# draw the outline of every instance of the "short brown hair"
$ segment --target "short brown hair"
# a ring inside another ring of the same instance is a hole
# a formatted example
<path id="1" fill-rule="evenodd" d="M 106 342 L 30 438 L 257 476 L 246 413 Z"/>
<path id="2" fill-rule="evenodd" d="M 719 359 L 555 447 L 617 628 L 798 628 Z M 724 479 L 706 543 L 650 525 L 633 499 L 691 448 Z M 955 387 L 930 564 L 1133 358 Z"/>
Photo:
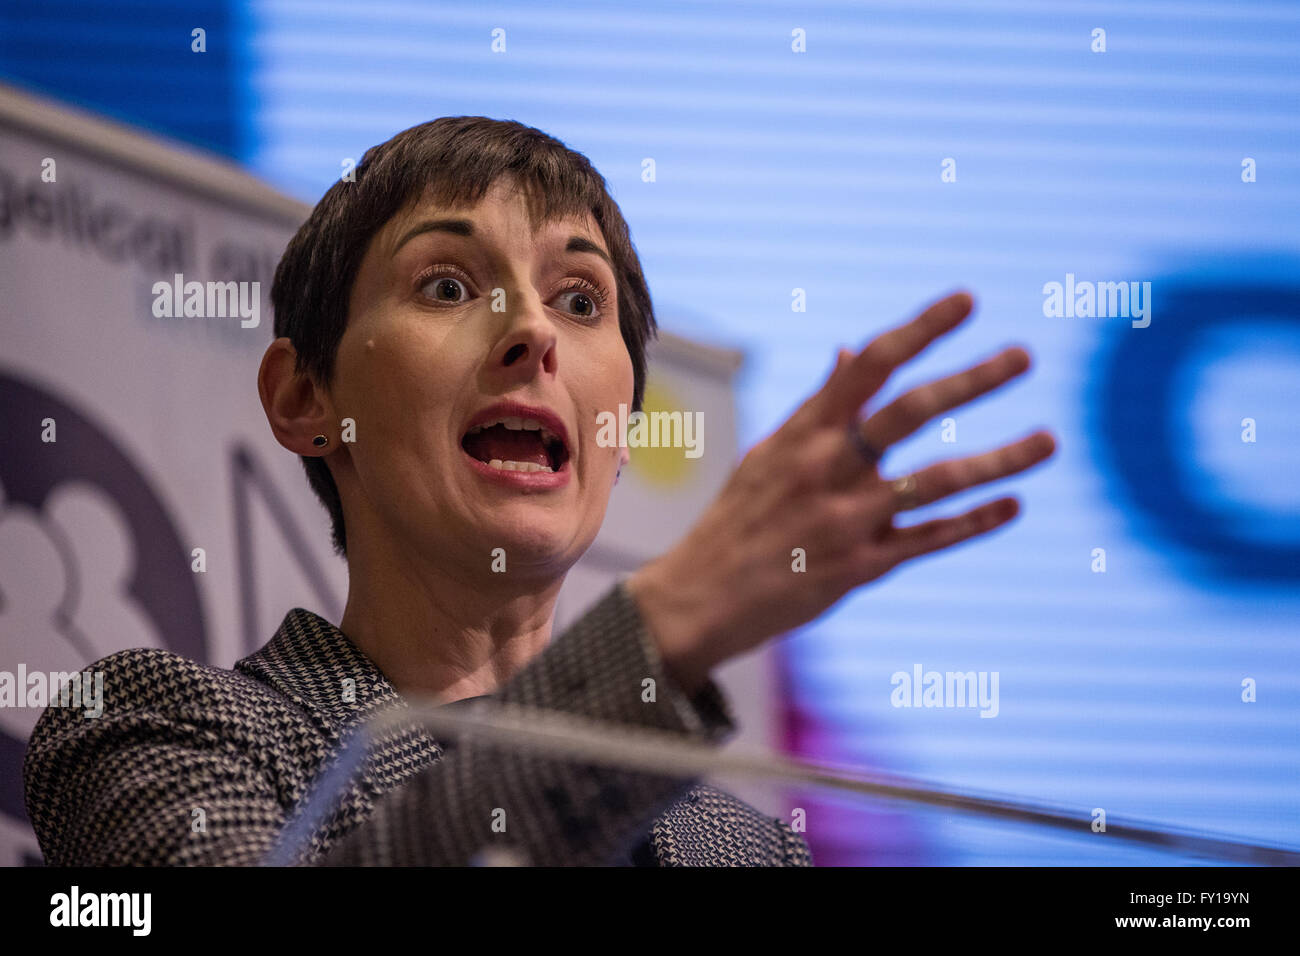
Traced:
<path id="1" fill-rule="evenodd" d="M 398 212 L 417 198 L 428 198 L 441 205 L 476 204 L 501 176 L 513 177 L 525 195 L 532 225 L 590 212 L 603 234 L 615 270 L 620 329 L 634 368 L 634 410 L 640 410 L 645 386 L 647 342 L 658 333 L 650 295 L 625 221 L 604 180 L 587 158 L 540 130 L 515 122 L 476 116 L 444 117 L 406 130 L 367 151 L 355 169 L 355 181 L 341 179 L 328 190 L 289 243 L 277 267 L 271 291 L 275 336 L 289 338 L 297 352 L 297 368 L 327 386 L 332 380 L 337 349 L 346 327 L 352 286 L 371 238 Z M 346 556 L 346 532 L 338 489 L 322 457 L 301 456 L 309 483 L 330 515 L 335 552 Z"/>

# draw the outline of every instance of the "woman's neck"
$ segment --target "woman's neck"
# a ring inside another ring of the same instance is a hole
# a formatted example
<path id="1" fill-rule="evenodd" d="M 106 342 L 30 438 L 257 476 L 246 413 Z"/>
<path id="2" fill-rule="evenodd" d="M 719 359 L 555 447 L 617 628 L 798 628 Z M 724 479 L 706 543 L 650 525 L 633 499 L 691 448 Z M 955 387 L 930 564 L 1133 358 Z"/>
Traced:
<path id="1" fill-rule="evenodd" d="M 546 648 L 550 641 L 554 610 L 563 577 L 522 581 L 518 575 L 494 574 L 478 577 L 456 573 L 444 567 L 349 541 L 349 592 L 340 629 L 368 657 L 403 696 L 432 695 L 444 702 L 493 693 Z"/>

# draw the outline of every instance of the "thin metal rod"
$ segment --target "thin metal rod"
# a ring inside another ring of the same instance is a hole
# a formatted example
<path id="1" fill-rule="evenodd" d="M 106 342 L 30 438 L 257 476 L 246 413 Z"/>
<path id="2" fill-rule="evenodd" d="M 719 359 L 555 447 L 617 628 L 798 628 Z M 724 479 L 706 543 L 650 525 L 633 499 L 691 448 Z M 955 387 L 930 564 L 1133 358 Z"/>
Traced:
<path id="1" fill-rule="evenodd" d="M 1115 839 L 1204 858 L 1259 865 L 1300 865 L 1300 848 L 1251 843 L 1227 835 L 1173 828 L 1156 823 L 1119 819 L 1107 814 L 1104 832 L 1093 833 L 1091 810 L 1053 805 L 985 791 L 958 791 L 913 778 L 801 760 L 772 751 L 727 751 L 671 733 L 623 724 L 609 724 L 570 714 L 485 701 L 449 707 L 412 701 L 410 708 L 383 713 L 365 725 L 372 739 L 414 722 L 437 738 L 474 741 L 505 749 L 522 750 L 599 765 L 684 778 L 719 776 L 830 789 L 894 801 L 924 805 L 1063 830 L 1100 839 Z"/>

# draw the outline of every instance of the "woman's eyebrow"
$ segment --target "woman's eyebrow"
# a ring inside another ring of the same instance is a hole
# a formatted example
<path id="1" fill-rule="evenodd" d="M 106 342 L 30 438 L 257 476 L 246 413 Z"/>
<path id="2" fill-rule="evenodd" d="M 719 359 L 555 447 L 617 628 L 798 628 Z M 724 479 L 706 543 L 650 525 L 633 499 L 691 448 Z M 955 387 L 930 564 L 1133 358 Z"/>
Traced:
<path id="1" fill-rule="evenodd" d="M 472 237 L 474 233 L 474 228 L 471 221 L 464 219 L 442 219 L 438 220 L 430 220 L 417 224 L 404 235 L 394 248 L 394 256 L 404 244 L 416 236 L 429 232 L 440 231 L 463 237 Z"/>
<path id="2" fill-rule="evenodd" d="M 575 235 L 568 240 L 565 252 L 587 252 L 596 254 L 603 259 L 613 271 L 614 267 L 609 255 L 597 244 L 583 237 Z"/>
<path id="3" fill-rule="evenodd" d="M 430 232 L 444 232 L 463 237 L 472 238 L 474 234 L 474 227 L 471 221 L 464 219 L 441 219 L 427 221 L 417 224 L 403 236 L 394 249 L 394 256 L 406 242 L 418 235 Z M 583 252 L 595 254 L 602 258 L 613 271 L 613 264 L 609 255 L 597 244 L 582 236 L 574 235 L 567 241 L 565 252 Z"/>

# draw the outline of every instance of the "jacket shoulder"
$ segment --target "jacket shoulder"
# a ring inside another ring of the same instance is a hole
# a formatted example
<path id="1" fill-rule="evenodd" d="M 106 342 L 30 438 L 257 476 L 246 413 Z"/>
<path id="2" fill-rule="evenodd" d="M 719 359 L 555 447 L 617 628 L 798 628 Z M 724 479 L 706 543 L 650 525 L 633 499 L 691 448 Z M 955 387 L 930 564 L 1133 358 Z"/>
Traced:
<path id="1" fill-rule="evenodd" d="M 258 860 L 307 782 L 289 742 L 317 742 L 319 736 L 308 717 L 269 688 L 241 673 L 197 662 L 161 649 L 130 649 L 110 654 L 81 671 L 97 683 L 102 676 L 102 712 L 92 717 L 79 708 L 47 706 L 32 734 L 23 764 L 26 808 L 49 865 L 170 864 L 193 862 L 249 863 Z M 200 810 L 207 829 L 195 832 L 191 825 Z"/>
<path id="2" fill-rule="evenodd" d="M 301 768 L 290 757 L 308 739 L 324 752 L 320 727 L 297 704 L 273 688 L 244 673 L 194 661 L 170 651 L 153 648 L 119 650 L 82 669 L 97 686 L 102 676 L 102 713 L 89 718 L 83 709 L 48 705 L 34 726 L 24 761 L 24 774 L 30 784 L 33 766 L 59 752 L 82 751 L 83 755 L 166 740 L 169 746 L 188 747 L 235 756 L 293 786 Z M 299 744 L 293 749 L 280 744 L 291 740 Z"/>
<path id="3" fill-rule="evenodd" d="M 276 741 L 315 733 L 309 717 L 275 690 L 240 672 L 198 662 L 164 649 L 140 648 L 114 652 L 81 670 L 97 688 L 102 677 L 101 713 L 90 717 L 84 709 L 50 704 L 37 719 L 24 759 L 24 775 L 30 803 L 32 788 L 60 767 L 108 756 L 118 750 L 162 745 L 238 755 L 260 770 L 281 777 L 286 770 Z"/>
<path id="4" fill-rule="evenodd" d="M 47 707 L 39 719 L 32 740 L 42 737 L 42 732 L 87 720 L 120 719 L 132 714 L 150 713 L 159 717 L 194 719 L 202 717 L 204 723 L 237 723 L 242 720 L 265 722 L 268 710 L 286 710 L 289 703 L 271 688 L 240 672 L 194 661 L 170 651 L 153 648 L 136 648 L 115 652 L 83 668 L 81 673 L 96 682 L 102 677 L 102 715 L 97 718 L 84 718 L 82 711 L 56 706 Z"/>

